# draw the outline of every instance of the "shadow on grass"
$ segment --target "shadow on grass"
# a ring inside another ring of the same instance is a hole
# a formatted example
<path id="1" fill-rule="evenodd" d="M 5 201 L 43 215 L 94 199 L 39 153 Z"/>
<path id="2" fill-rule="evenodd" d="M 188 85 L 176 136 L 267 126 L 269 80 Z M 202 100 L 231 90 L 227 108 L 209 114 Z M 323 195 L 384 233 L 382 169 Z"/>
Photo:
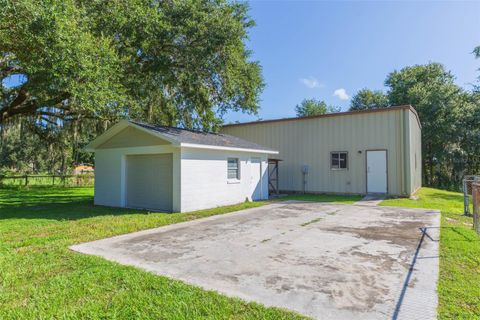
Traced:
<path id="1" fill-rule="evenodd" d="M 71 200 L 82 200 L 93 199 L 93 188 L 83 187 L 62 188 L 54 187 L 34 186 L 36 187 L 14 187 L 0 188 L 0 207 L 8 207 L 14 205 L 31 206 L 43 203 L 56 203 L 64 201 L 67 202 Z"/>
<path id="2" fill-rule="evenodd" d="M 467 229 L 463 227 L 462 227 L 440 226 L 442 227 L 428 227 L 428 229 L 432 229 L 436 228 L 441 230 L 441 232 L 451 232 L 455 234 L 460 237 L 457 239 L 449 239 L 450 242 L 480 242 L 480 237 L 478 237 L 474 234 L 471 234 L 472 230 Z M 438 239 L 434 239 L 427 233 L 424 235 L 429 238 L 432 241 L 438 242 L 440 240 Z"/>
<path id="3" fill-rule="evenodd" d="M 472 232 L 469 232 L 474 230 L 468 230 L 464 228 L 458 227 L 442 227 L 442 229 L 445 229 L 451 231 L 456 234 L 464 240 L 454 240 L 450 239 L 449 241 L 457 241 L 476 242 L 480 242 L 480 237 L 478 237 L 475 235 L 471 236 L 470 234 L 467 234 Z"/>
<path id="4" fill-rule="evenodd" d="M 429 196 L 439 199 L 447 201 L 458 201 L 463 203 L 463 195 L 454 195 L 437 192 L 434 192 L 429 195 Z"/>
<path id="5" fill-rule="evenodd" d="M 33 187 L 31 188 L 14 188 L 0 189 L 0 220 L 7 219 L 43 219 L 66 220 L 74 220 L 98 216 L 113 215 L 144 214 L 148 214 L 148 211 L 136 209 L 125 209 L 93 205 L 93 188 L 63 188 Z"/>

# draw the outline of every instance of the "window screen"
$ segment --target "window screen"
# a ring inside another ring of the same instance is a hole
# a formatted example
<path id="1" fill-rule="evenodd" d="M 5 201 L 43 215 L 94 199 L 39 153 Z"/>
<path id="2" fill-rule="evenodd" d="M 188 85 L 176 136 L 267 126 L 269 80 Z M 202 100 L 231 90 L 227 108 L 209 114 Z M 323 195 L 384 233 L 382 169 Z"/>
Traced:
<path id="1" fill-rule="evenodd" d="M 230 179 L 239 179 L 239 162 L 238 158 L 228 158 L 228 164 L 227 169 L 228 173 L 227 178 Z"/>
<path id="2" fill-rule="evenodd" d="M 348 167 L 348 153 L 346 152 L 331 152 L 331 169 L 347 169 Z"/>

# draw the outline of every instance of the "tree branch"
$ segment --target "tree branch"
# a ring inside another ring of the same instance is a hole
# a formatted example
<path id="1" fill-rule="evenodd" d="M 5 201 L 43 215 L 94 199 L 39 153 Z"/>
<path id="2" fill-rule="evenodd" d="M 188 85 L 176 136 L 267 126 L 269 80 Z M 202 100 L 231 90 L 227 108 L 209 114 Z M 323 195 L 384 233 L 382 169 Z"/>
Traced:
<path id="1" fill-rule="evenodd" d="M 4 78 L 14 73 L 17 73 L 21 71 L 22 70 L 20 67 L 16 66 L 7 66 L 5 67 L 0 69 L 0 78 Z"/>
<path id="2" fill-rule="evenodd" d="M 39 109 L 45 106 L 49 106 L 54 107 L 69 98 L 70 95 L 67 93 L 61 93 L 56 97 L 51 99 L 40 105 L 37 100 L 33 98 L 22 88 L 18 92 L 17 97 L 10 103 L 4 107 L 0 109 L 0 123 L 2 123 L 6 120 L 20 114 L 28 114 L 32 115 L 36 114 L 41 114 Z M 66 110 L 68 109 L 63 106 L 59 106 L 59 109 Z"/>

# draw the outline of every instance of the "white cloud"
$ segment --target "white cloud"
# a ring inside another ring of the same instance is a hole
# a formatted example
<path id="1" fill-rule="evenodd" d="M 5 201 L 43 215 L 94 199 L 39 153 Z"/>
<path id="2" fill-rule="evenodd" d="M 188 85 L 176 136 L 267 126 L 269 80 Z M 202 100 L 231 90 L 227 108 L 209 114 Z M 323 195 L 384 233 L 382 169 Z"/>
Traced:
<path id="1" fill-rule="evenodd" d="M 345 89 L 344 88 L 340 88 L 336 90 L 335 90 L 333 95 L 337 97 L 342 100 L 349 100 L 350 98 Z"/>
<path id="2" fill-rule="evenodd" d="M 319 88 L 323 88 L 324 86 L 320 81 L 313 77 L 308 77 L 310 78 L 301 78 L 300 81 L 306 86 L 311 89 Z"/>

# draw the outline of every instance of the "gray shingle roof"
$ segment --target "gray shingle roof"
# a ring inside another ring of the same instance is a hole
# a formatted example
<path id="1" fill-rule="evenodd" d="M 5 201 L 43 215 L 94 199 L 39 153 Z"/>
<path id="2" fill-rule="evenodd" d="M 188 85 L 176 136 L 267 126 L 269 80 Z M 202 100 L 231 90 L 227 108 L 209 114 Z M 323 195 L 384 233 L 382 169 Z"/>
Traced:
<path id="1" fill-rule="evenodd" d="M 247 141 L 231 135 L 211 133 L 174 127 L 153 125 L 131 121 L 131 123 L 156 132 L 160 133 L 170 139 L 182 143 L 186 143 L 203 145 L 247 149 L 275 151 L 271 149 L 252 142 Z"/>

